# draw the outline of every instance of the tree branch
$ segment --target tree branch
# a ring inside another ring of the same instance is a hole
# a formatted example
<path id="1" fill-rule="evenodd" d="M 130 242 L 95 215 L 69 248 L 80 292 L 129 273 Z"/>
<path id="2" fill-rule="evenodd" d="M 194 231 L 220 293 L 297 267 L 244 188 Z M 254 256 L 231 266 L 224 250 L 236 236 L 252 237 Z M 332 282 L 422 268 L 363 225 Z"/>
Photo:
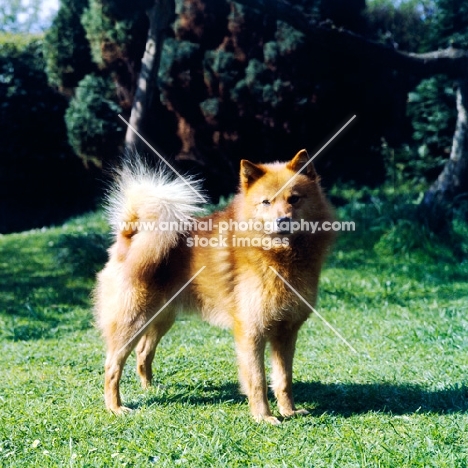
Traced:
<path id="1" fill-rule="evenodd" d="M 352 32 L 326 24 L 317 24 L 308 19 L 287 0 L 277 0 L 275 12 L 277 19 L 287 23 L 305 35 L 309 39 L 316 41 L 324 48 L 334 51 L 347 52 L 377 64 L 383 64 L 387 67 L 421 78 L 429 77 L 435 74 L 444 74 L 454 78 L 461 78 L 468 75 L 468 52 L 450 47 L 446 49 L 420 54 L 402 52 L 388 46 L 372 41 Z M 259 10 L 264 14 L 268 14 L 272 11 L 268 6 L 268 0 L 236 0 L 237 3 Z"/>

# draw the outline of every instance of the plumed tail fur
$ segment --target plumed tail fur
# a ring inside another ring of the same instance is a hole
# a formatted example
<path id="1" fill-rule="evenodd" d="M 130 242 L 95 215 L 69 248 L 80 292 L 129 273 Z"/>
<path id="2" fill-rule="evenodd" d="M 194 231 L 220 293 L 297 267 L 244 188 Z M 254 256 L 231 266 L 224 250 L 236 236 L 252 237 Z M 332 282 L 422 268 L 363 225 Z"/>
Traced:
<path id="1" fill-rule="evenodd" d="M 199 204 L 201 200 L 200 189 L 201 183 L 190 178 L 181 179 L 162 166 L 151 168 L 139 158 L 133 158 L 124 162 L 121 168 L 116 171 L 116 176 L 107 198 L 107 215 L 115 236 L 116 242 L 110 251 L 111 257 L 110 261 L 117 260 L 123 264 L 125 270 L 134 274 L 143 275 L 157 266 L 178 242 L 181 236 L 187 234 L 187 227 L 193 219 L 194 215 L 203 211 Z"/>

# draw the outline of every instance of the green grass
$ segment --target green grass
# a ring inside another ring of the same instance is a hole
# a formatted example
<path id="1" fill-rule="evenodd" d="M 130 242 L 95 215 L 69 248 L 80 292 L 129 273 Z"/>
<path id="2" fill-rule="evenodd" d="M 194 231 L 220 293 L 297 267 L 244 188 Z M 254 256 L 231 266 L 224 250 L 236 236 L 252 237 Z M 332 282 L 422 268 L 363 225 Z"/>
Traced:
<path id="1" fill-rule="evenodd" d="M 298 405 L 310 409 L 311 416 L 289 420 L 277 427 L 252 422 L 245 399 L 238 393 L 233 341 L 229 332 L 211 327 L 195 317 L 181 317 L 159 347 L 154 367 L 160 385 L 146 392 L 139 387 L 133 355 L 125 368 L 122 385 L 125 403 L 137 410 L 125 417 L 116 417 L 106 412 L 103 404 L 103 372 L 104 346 L 92 323 L 89 295 L 108 240 L 101 214 L 84 216 L 61 227 L 0 237 L 0 466 L 27 467 L 83 466 L 296 467 L 468 467 L 468 295 L 466 245 L 434 237 L 424 231 L 386 214 L 386 209 L 374 200 L 369 204 L 351 204 L 340 210 L 340 216 L 357 221 L 357 233 L 342 234 L 322 276 L 319 310 L 359 352 L 355 355 L 313 315 L 301 331 L 296 355 L 294 391 Z M 454 239 L 466 232 L 466 225 L 458 224 Z"/>

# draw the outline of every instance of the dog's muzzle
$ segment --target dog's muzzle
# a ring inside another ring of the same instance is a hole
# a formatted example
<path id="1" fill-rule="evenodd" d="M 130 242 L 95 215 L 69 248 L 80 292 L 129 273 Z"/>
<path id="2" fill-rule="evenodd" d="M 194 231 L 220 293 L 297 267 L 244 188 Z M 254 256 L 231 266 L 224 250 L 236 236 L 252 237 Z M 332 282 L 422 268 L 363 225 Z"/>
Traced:
<path id="1" fill-rule="evenodd" d="M 276 219 L 276 232 L 279 234 L 290 234 L 291 232 L 291 221 L 292 221 L 290 217 L 281 217 Z"/>

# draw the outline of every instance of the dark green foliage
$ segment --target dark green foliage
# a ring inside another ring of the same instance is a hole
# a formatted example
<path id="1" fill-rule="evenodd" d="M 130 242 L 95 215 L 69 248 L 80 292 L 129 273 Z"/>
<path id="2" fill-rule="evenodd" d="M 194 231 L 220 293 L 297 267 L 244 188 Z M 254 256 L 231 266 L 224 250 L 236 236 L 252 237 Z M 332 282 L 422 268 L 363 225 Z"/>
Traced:
<path id="1" fill-rule="evenodd" d="M 64 115 L 67 104 L 66 99 L 48 86 L 44 59 L 42 53 L 42 40 L 35 38 L 11 35 L 5 35 L 0 38 L 0 136 L 2 144 L 0 162 L 0 233 L 39 226 L 64 217 L 82 208 L 91 206 L 92 194 L 90 175 L 86 173 L 79 161 L 75 158 L 66 142 L 66 131 L 64 123 Z"/>
<path id="2" fill-rule="evenodd" d="M 123 128 L 117 117 L 121 109 L 115 101 L 115 95 L 112 91 L 113 85 L 112 80 L 96 75 L 87 75 L 79 84 L 66 112 L 65 118 L 70 144 L 76 153 L 85 161 L 91 161 L 99 165 L 101 161 L 117 156 L 118 146 L 122 140 Z M 101 159 L 96 159 L 98 154 Z"/>
<path id="3" fill-rule="evenodd" d="M 433 179 L 441 169 L 450 152 L 456 119 L 454 83 L 445 77 L 439 76 L 422 81 L 409 96 L 408 113 L 413 123 L 414 132 L 413 138 L 418 146 L 417 154 L 414 159 L 420 164 L 413 164 L 409 161 L 408 169 L 423 170 L 429 179 Z"/>
<path id="4" fill-rule="evenodd" d="M 154 0 L 134 0 L 130 2 L 127 0 L 103 0 L 101 2 L 106 11 L 109 16 L 119 21 L 122 20 L 127 20 L 138 15 L 139 15 L 154 4 Z"/>
<path id="5" fill-rule="evenodd" d="M 449 156 L 455 127 L 456 115 L 455 95 L 456 83 L 443 76 L 436 76 L 421 82 L 409 95 L 408 113 L 413 129 L 413 142 L 409 145 L 411 152 L 404 151 L 396 153 L 404 164 L 404 171 L 414 180 L 423 180 L 430 183 L 436 179 Z M 425 25 L 423 30 L 424 34 L 420 39 L 420 46 L 424 51 L 441 49 L 451 46 L 468 49 L 468 5 L 465 1 L 451 0 L 437 0 L 433 5 L 432 11 L 424 1 L 426 18 Z M 416 29 L 410 32 L 414 38 L 418 37 Z"/>
<path id="6" fill-rule="evenodd" d="M 98 271 L 103 267 L 107 260 L 107 250 L 110 245 L 110 235 L 98 232 L 75 232 L 68 234 L 63 234 L 59 236 L 54 246 L 57 250 L 57 261 L 61 266 L 70 273 L 85 277 L 93 278 Z"/>
<path id="7" fill-rule="evenodd" d="M 42 40 L 32 37 L 18 41 L 18 37 L 14 35 L 6 35 L 0 37 L 0 100 L 2 104 L 0 108 L 1 130 L 7 138 L 2 138 L 2 159 L 6 161 L 9 155 L 17 160 L 28 157 L 33 146 L 23 146 L 25 137 L 33 135 L 37 137 L 43 133 L 47 133 L 47 137 L 40 139 L 40 150 L 46 152 L 50 150 L 50 146 L 54 140 L 58 141 L 63 125 L 56 127 L 66 104 L 64 99 L 48 86 L 47 77 L 44 72 L 44 62 L 42 52 Z"/>
<path id="8" fill-rule="evenodd" d="M 375 0 L 368 3 L 365 13 L 367 25 L 368 36 L 373 39 L 386 44 L 391 47 L 397 47 L 400 51 L 423 52 L 427 47 L 427 42 L 432 29 L 432 23 L 430 13 L 429 6 L 424 6 L 426 2 L 419 0 L 404 1 L 398 6 L 390 0 Z"/>
<path id="9" fill-rule="evenodd" d="M 230 9 L 229 4 L 226 0 L 176 0 L 176 9 L 180 13 L 174 24 L 174 29 L 179 39 L 199 43 L 203 49 L 216 48 L 222 41 L 225 34 L 227 23 L 227 18 Z"/>
<path id="10" fill-rule="evenodd" d="M 336 25 L 357 32 L 363 32 L 365 26 L 365 22 L 362 14 L 366 6 L 366 0 L 321 0 L 320 7 L 321 18 L 325 20 L 331 20 Z"/>
<path id="11" fill-rule="evenodd" d="M 135 10 L 127 17 L 122 17 L 118 20 L 113 16 L 111 16 L 111 12 L 118 10 L 113 2 L 98 0 L 89 0 L 89 6 L 85 9 L 81 19 L 83 25 L 86 31 L 86 36 L 91 47 L 93 61 L 98 65 L 102 67 L 107 63 L 112 62 L 118 56 L 124 55 L 128 44 L 132 43 L 131 31 L 135 15 Z"/>
<path id="12" fill-rule="evenodd" d="M 397 191 L 390 184 L 386 184 L 384 190 L 378 189 L 343 190 L 336 186 L 330 194 L 333 200 L 335 193 L 344 199 L 344 206 L 337 210 L 339 219 L 355 221 L 356 232 L 352 234 L 348 233 L 340 233 L 340 238 L 347 237 L 348 248 L 361 249 L 364 245 L 372 249 L 382 258 L 389 258 L 404 262 L 411 258 L 415 262 L 421 261 L 425 258 L 429 258 L 443 262 L 466 262 L 468 258 L 468 227 L 467 218 L 468 202 L 460 203 L 453 213 L 453 218 L 447 221 L 444 231 L 436 233 L 430 224 L 431 220 L 420 216 L 419 209 L 416 198 L 417 194 L 413 186 L 396 185 L 401 190 Z M 366 231 L 365 241 L 361 234 Z"/>
<path id="13" fill-rule="evenodd" d="M 223 98 L 228 98 L 230 93 L 241 74 L 242 67 L 236 59 L 235 54 L 231 52 L 215 50 L 217 51 L 213 51 L 209 50 L 205 52 L 203 67 L 205 80 L 211 90 L 217 90 Z"/>
<path id="14" fill-rule="evenodd" d="M 164 48 L 161 58 L 161 62 L 159 72 L 159 84 L 161 89 L 163 102 L 169 103 L 171 99 L 178 99 L 170 94 L 173 87 L 181 88 L 185 88 L 186 92 L 189 91 L 188 86 L 192 80 L 192 74 L 199 72 L 200 50 L 199 45 L 186 41 L 177 41 L 170 38 L 165 41 Z"/>
<path id="15" fill-rule="evenodd" d="M 371 70 L 368 63 L 339 51 L 331 56 L 322 46 L 285 23 L 276 21 L 273 1 L 270 15 L 261 14 L 254 9 L 231 2 L 217 2 L 216 9 L 212 0 L 180 1 L 180 14 L 175 27 L 176 38 L 166 41 L 159 78 L 163 103 L 179 119 L 178 134 L 181 143 L 168 151 L 203 172 L 215 194 L 231 192 L 236 186 L 239 159 L 246 157 L 259 161 L 285 160 L 303 146 L 313 151 L 356 112 L 359 118 L 353 128 L 354 137 L 350 141 L 345 134 L 335 145 L 333 153 L 318 160 L 319 171 L 330 181 L 340 178 L 377 183 L 384 178 L 383 162 L 375 148 L 379 147 L 381 135 L 387 135 L 394 124 L 403 125 L 407 89 L 397 84 L 397 77 L 373 64 Z M 308 0 L 294 4 L 309 18 L 319 21 L 320 1 Z M 357 1 L 345 7 L 355 12 L 348 18 L 356 31 L 361 27 L 363 2 Z M 330 1 L 328 12 L 335 8 Z M 350 154 L 360 155 L 351 159 Z"/>
<path id="16" fill-rule="evenodd" d="M 312 38 L 305 37 L 290 26 L 276 20 L 273 0 L 270 16 L 227 0 L 177 0 L 178 17 L 174 25 L 174 36 L 166 40 L 158 77 L 162 106 L 155 102 L 148 114 L 147 137 L 167 154 L 174 155 L 184 169 L 202 172 L 207 180 L 208 188 L 214 195 L 232 192 L 237 184 L 238 159 L 246 157 L 259 161 L 286 159 L 303 146 L 313 152 L 353 114 L 358 116 L 351 129 L 335 142 L 331 151 L 317 159 L 318 169 L 329 183 L 338 180 L 353 180 L 359 183 L 378 184 L 385 178 L 384 158 L 388 156 L 382 149 L 382 138 L 393 148 L 406 148 L 392 159 L 406 165 L 407 176 L 430 181 L 435 176 L 449 144 L 451 122 L 445 109 L 432 112 L 430 102 L 440 100 L 434 94 L 425 105 L 427 86 L 418 88 L 414 94 L 419 100 L 411 103 L 413 109 L 406 115 L 407 93 L 414 83 L 385 68 L 339 50 L 331 54 Z M 82 82 L 67 116 L 70 143 L 84 160 L 99 163 L 115 156 L 125 128 L 115 118 L 120 111 L 127 117 L 131 106 L 148 27 L 145 11 L 150 0 L 138 0 L 130 5 L 122 0 L 89 0 L 80 17 L 97 67 L 94 77 Z M 319 0 L 301 0 L 293 5 L 312 21 L 329 20 L 392 46 L 420 51 L 427 49 L 427 35 L 437 16 L 428 0 L 403 2 L 397 9 L 390 0 L 374 1 L 366 11 L 364 1 Z M 414 130 L 420 152 L 416 159 L 410 137 Z M 445 84 L 436 84 L 435 89 L 448 88 Z"/>
<path id="17" fill-rule="evenodd" d="M 437 0 L 431 30 L 430 41 L 432 48 L 445 48 L 452 45 L 458 48 L 468 49 L 468 3 L 463 0 Z"/>
<path id="18" fill-rule="evenodd" d="M 102 163 L 117 156 L 118 146 L 122 144 L 125 132 L 122 121 L 116 119 L 118 114 L 131 108 L 134 91 L 146 38 L 148 26 L 144 10 L 149 4 L 148 0 L 132 2 L 130 8 L 128 2 L 99 0 L 82 0 L 78 1 L 62 0 L 59 12 L 46 38 L 47 68 L 50 81 L 58 86 L 68 95 L 72 96 L 66 116 L 68 139 L 73 149 L 87 166 L 90 161 L 100 168 Z"/>
<path id="19" fill-rule="evenodd" d="M 411 183 L 415 190 L 424 190 L 430 182 L 436 179 L 450 154 L 456 119 L 455 98 L 455 87 L 451 80 L 443 76 L 436 76 L 421 82 L 408 96 L 407 114 L 412 124 L 412 138 L 407 142 L 392 149 L 385 141 L 381 147 L 386 160 L 390 179 L 396 183 L 403 184 Z"/>
<path id="20" fill-rule="evenodd" d="M 455 94 L 456 84 L 449 78 L 439 75 L 419 82 L 399 80 L 409 92 L 406 115 L 411 125 L 404 133 L 402 140 L 384 143 L 382 148 L 395 181 L 416 184 L 419 188 L 426 187 L 437 178 L 449 156 L 455 128 L 456 117 Z M 430 0 L 411 0 L 403 3 L 397 7 L 389 0 L 377 0 L 370 3 L 366 11 L 371 37 L 401 50 L 419 53 L 445 48 L 450 45 L 457 47 L 468 47 L 468 4 L 462 1 Z"/>
<path id="21" fill-rule="evenodd" d="M 207 188 L 215 195 L 232 192 L 237 184 L 238 161 L 244 157 L 265 161 L 289 158 L 302 146 L 312 151 L 353 114 L 359 115 L 352 141 L 342 137 L 336 144 L 332 156 L 318 162 L 319 169 L 328 180 L 342 178 L 377 183 L 384 177 L 382 158 L 376 157 L 380 139 L 404 114 L 405 88 L 396 86 L 394 77 L 375 66 L 370 71 L 367 63 L 339 52 L 332 58 L 321 46 L 275 18 L 275 2 L 271 2 L 271 15 L 265 15 L 245 6 L 223 0 L 179 0 L 178 17 L 174 25 L 175 38 L 166 39 L 158 78 L 164 109 L 155 103 L 149 113 L 147 136 L 162 150 L 182 161 L 183 169 L 202 172 L 207 180 Z M 129 7 L 120 0 L 90 0 L 80 16 L 94 61 L 100 70 L 95 77 L 81 82 L 67 114 L 68 139 L 76 152 L 85 160 L 98 164 L 113 157 L 124 132 L 119 133 L 114 118 L 119 111 L 127 116 L 131 106 L 148 27 L 144 9 L 150 4 L 142 0 Z M 356 31 L 362 31 L 363 0 L 345 4 L 335 1 L 302 0 L 294 5 L 315 22 L 327 18 Z M 97 91 L 89 88 L 98 75 L 105 76 L 105 81 L 94 85 Z M 350 154 L 358 154 L 360 158 L 351 160 Z"/>
<path id="22" fill-rule="evenodd" d="M 131 100 L 140 66 L 141 58 L 143 54 L 146 42 L 148 29 L 148 21 L 145 11 L 150 2 L 146 0 L 138 0 L 134 2 L 130 2 L 103 0 L 89 0 L 89 6 L 85 9 L 81 19 L 92 53 L 93 60 L 97 66 L 108 74 L 112 73 L 112 77 L 117 85 L 122 106 L 127 108 L 131 107 Z"/>
<path id="23" fill-rule="evenodd" d="M 94 69 L 91 59 L 89 43 L 86 38 L 86 34 L 81 22 L 81 17 L 85 9 L 88 5 L 88 0 L 61 0 L 59 11 L 45 37 L 45 52 L 47 63 L 47 71 L 50 82 L 61 88 L 69 89 L 75 87 L 82 78 Z"/>

